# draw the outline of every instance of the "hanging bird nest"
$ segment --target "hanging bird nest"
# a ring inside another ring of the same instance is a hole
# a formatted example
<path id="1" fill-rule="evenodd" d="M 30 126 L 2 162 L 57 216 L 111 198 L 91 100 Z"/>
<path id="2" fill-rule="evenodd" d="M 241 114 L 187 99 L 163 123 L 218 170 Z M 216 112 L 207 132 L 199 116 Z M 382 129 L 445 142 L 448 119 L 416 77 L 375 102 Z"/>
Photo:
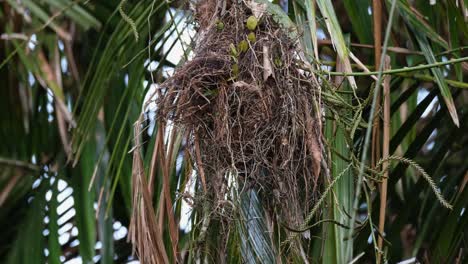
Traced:
<path id="1" fill-rule="evenodd" d="M 161 122 L 172 124 L 186 133 L 186 144 L 198 173 L 199 190 L 212 202 L 226 214 L 223 201 L 229 198 L 233 187 L 239 192 L 254 188 L 268 209 L 279 209 L 281 219 L 291 225 L 301 224 L 317 194 L 320 177 L 322 158 L 321 128 L 318 84 L 311 72 L 303 70 L 302 54 L 297 37 L 291 37 L 290 30 L 279 24 L 277 18 L 267 11 L 265 5 L 239 3 L 216 6 L 214 1 L 204 1 L 204 6 L 198 6 L 195 16 L 200 26 L 192 58 L 176 70 L 174 75 L 161 84 L 156 101 L 158 106 L 157 115 Z"/>

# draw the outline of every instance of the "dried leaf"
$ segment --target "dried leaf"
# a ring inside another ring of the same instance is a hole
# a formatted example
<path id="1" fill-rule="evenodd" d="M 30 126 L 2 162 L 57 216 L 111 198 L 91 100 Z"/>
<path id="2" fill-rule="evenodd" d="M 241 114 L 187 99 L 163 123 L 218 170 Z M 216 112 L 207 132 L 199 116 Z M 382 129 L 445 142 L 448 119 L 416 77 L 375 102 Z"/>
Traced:
<path id="1" fill-rule="evenodd" d="M 263 80 L 266 81 L 270 76 L 274 77 L 273 67 L 272 67 L 269 54 L 269 50 L 268 46 L 263 46 Z"/>
<path id="2" fill-rule="evenodd" d="M 261 18 L 267 7 L 267 5 L 263 3 L 258 3 L 255 1 L 249 1 L 245 4 L 251 9 L 252 13 L 258 20 Z"/>
<path id="3" fill-rule="evenodd" d="M 161 230 L 156 223 L 156 219 L 152 200 L 144 172 L 144 168 L 141 153 L 141 145 L 140 138 L 141 122 L 137 121 L 134 126 L 135 149 L 133 151 L 132 191 L 133 203 L 132 217 L 130 222 L 128 239 L 133 243 L 133 250 L 138 256 L 142 263 L 169 263 L 169 262 L 162 238 L 162 234 Z"/>

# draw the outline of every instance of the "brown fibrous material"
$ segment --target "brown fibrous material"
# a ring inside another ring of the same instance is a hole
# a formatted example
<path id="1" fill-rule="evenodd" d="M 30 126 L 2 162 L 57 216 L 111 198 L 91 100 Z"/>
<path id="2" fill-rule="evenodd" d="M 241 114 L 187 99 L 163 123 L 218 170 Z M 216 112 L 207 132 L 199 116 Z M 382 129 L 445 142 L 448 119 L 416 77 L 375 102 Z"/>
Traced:
<path id="1" fill-rule="evenodd" d="M 262 15 L 254 32 L 256 36 L 256 42 L 248 41 L 247 36 L 250 32 L 244 23 L 251 14 L 251 10 L 242 4 L 230 5 L 217 19 L 225 25 L 221 30 L 212 20 L 210 25 L 204 20 L 205 29 L 195 46 L 193 58 L 177 69 L 174 75 L 161 84 L 156 101 L 158 106 L 157 115 L 161 122 L 173 124 L 187 133 L 186 142 L 199 176 L 200 190 L 220 208 L 223 200 L 227 199 L 231 185 L 230 179 L 234 178 L 239 190 L 255 188 L 269 209 L 277 208 L 284 221 L 292 225 L 300 224 L 317 195 L 322 154 L 321 133 L 317 83 L 312 73 L 303 71 L 298 63 L 301 53 L 297 40 L 291 39 L 286 29 L 280 27 L 268 13 Z M 249 47 L 243 52 L 238 44 L 246 40 Z M 234 55 L 230 46 L 237 47 Z"/>

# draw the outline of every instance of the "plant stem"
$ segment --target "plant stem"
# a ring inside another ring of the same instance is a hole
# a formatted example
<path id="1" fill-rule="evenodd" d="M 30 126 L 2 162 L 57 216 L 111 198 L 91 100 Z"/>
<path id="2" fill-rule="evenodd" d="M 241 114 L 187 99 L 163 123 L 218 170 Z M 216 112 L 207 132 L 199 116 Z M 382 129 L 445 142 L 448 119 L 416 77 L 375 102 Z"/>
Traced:
<path id="1" fill-rule="evenodd" d="M 366 130 L 364 144 L 362 152 L 361 163 L 359 169 L 358 179 L 357 181 L 354 201 L 353 205 L 353 209 L 351 213 L 351 224 L 354 225 L 359 204 L 359 200 L 362 186 L 365 163 L 367 159 L 367 151 L 369 147 L 372 126 L 369 126 Z M 386 29 L 383 50 L 380 63 L 379 72 L 377 72 L 378 76 L 376 87 L 380 87 L 382 82 L 383 70 L 384 61 L 382 61 L 385 57 L 389 38 L 396 4 L 396 0 L 393 0 L 392 3 L 389 16 L 389 20 Z M 375 110 L 377 101 L 377 93 L 374 93 L 372 103 L 371 109 L 369 117 L 370 121 L 375 114 Z M 351 248 L 347 248 L 346 256 L 348 257 L 348 261 L 352 261 L 352 253 L 350 249 Z M 347 237 L 351 238 L 354 230 L 354 226 L 352 226 Z"/>
<path id="2" fill-rule="evenodd" d="M 391 70 L 383 71 L 382 70 L 382 75 L 402 73 L 432 68 L 447 65 L 459 63 L 463 62 L 468 61 L 468 57 L 462 57 L 462 58 L 447 60 L 449 61 L 444 61 L 431 64 L 426 64 L 410 67 L 405 67 Z M 317 73 L 326 73 L 327 75 L 334 76 L 366 76 L 375 75 L 380 73 L 379 71 L 367 72 L 345 73 L 347 72 L 334 72 L 318 71 L 314 71 Z"/>
<path id="3" fill-rule="evenodd" d="M 423 53 L 419 51 L 410 50 L 405 48 L 399 47 L 388 47 L 386 51 L 391 52 L 402 54 L 417 55 L 423 55 Z M 370 49 L 375 49 L 375 46 L 373 45 L 357 43 L 350 43 L 349 45 L 352 47 Z M 333 45 L 330 39 L 322 39 L 322 40 L 318 40 L 318 45 Z"/>
<path id="4" fill-rule="evenodd" d="M 381 30 L 382 18 L 382 6 L 380 0 L 372 0 L 373 19 L 374 53 L 374 61 L 376 69 L 380 69 L 382 53 L 382 34 Z M 380 116 L 371 116 L 373 119 L 373 123 L 371 143 L 371 167 L 374 167 L 376 163 L 380 158 L 381 153 L 380 136 Z M 375 90 L 375 93 L 377 93 L 377 102 L 375 111 L 379 113 L 381 105 L 380 87 L 378 85 Z M 377 264 L 380 264 L 381 256 L 380 252 L 382 247 L 379 239 L 378 249 L 376 252 Z"/>
<path id="5" fill-rule="evenodd" d="M 417 79 L 422 81 L 431 82 L 436 82 L 435 78 L 429 75 L 425 74 L 419 74 L 417 73 L 413 74 L 406 72 L 403 72 L 399 73 L 395 73 L 394 75 L 406 78 L 410 78 Z M 452 80 L 446 79 L 447 84 L 455 88 L 457 88 L 468 89 L 468 83 Z M 328 66 L 335 66 L 337 62 L 331 61 L 322 61 L 321 64 Z M 369 65 L 363 65 L 369 69 L 374 69 L 374 67 Z M 360 67 L 356 64 L 351 64 L 351 66 L 355 68 Z"/>
<path id="6" fill-rule="evenodd" d="M 381 44 L 382 40 L 381 28 L 382 20 L 382 5 L 380 0 L 372 0 L 373 10 L 373 21 L 374 27 L 373 31 L 374 35 L 374 45 L 375 67 L 377 69 L 381 69 L 380 66 L 384 60 L 382 60 L 382 48 Z M 374 123 L 372 131 L 371 148 L 371 167 L 374 167 L 381 154 L 380 135 L 380 117 L 371 115 Z M 382 184 L 381 189 L 381 202 L 379 224 L 379 231 L 384 228 L 384 223 L 383 225 L 382 220 L 386 219 L 381 215 L 385 215 L 385 207 L 382 206 L 383 198 L 386 200 L 386 195 L 384 197 L 383 193 L 386 192 L 386 184 L 384 190 L 384 184 Z M 381 252 L 383 243 L 382 242 L 382 237 L 379 236 L 378 243 L 378 249 L 376 252 L 377 264 L 381 263 Z M 375 93 L 377 93 L 377 102 L 375 111 L 379 113 L 381 105 L 380 87 L 376 85 Z M 387 63 L 384 63 L 385 70 L 387 70 Z M 387 81 L 388 80 L 384 80 L 384 86 Z M 384 96 L 385 98 L 385 91 Z M 385 137 L 385 131 L 384 134 Z"/>
<path id="7" fill-rule="evenodd" d="M 15 167 L 26 170 L 35 171 L 39 171 L 40 169 L 40 167 L 33 164 L 28 163 L 23 161 L 3 158 L 0 157 L 0 164 L 10 166 Z"/>
<path id="8" fill-rule="evenodd" d="M 384 97 L 383 108 L 384 115 L 383 122 L 383 145 L 382 158 L 387 160 L 389 156 L 390 134 L 390 122 L 391 117 L 390 110 L 391 105 L 390 94 L 390 80 L 391 76 L 386 76 L 384 80 L 383 89 L 383 99 Z M 378 237 L 378 248 L 379 250 L 377 259 L 380 264 L 383 250 L 383 238 L 385 223 L 387 195 L 388 181 L 389 173 L 387 168 L 389 167 L 389 161 L 382 162 L 382 169 L 384 173 L 380 191 L 381 191 L 380 200 L 379 223 L 379 232 L 383 235 Z M 390 66 L 390 58 L 388 55 L 384 66 L 387 70 Z"/>

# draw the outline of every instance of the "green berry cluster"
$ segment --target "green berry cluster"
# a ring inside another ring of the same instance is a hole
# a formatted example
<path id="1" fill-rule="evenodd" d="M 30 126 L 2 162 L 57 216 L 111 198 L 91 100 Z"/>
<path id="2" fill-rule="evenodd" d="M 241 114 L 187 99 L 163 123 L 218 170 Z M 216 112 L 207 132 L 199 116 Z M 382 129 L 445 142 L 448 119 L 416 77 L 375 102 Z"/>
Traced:
<path id="1" fill-rule="evenodd" d="M 254 16 L 249 16 L 246 22 L 246 26 L 247 28 L 250 32 L 247 37 L 248 40 L 252 43 L 253 43 L 256 41 L 256 37 L 254 32 L 258 24 L 258 19 Z"/>
<path id="2" fill-rule="evenodd" d="M 232 78 L 237 78 L 239 71 L 238 58 L 240 54 L 246 52 L 249 47 L 249 43 L 256 43 L 256 36 L 254 32 L 257 27 L 258 23 L 258 19 L 254 16 L 249 16 L 246 22 L 246 28 L 250 31 L 247 36 L 247 40 L 244 39 L 237 44 L 237 48 L 232 42 L 229 47 L 231 57 L 233 61 L 232 69 L 231 74 L 232 72 Z M 219 20 L 216 24 L 218 31 L 220 31 L 224 28 L 224 24 Z"/>

